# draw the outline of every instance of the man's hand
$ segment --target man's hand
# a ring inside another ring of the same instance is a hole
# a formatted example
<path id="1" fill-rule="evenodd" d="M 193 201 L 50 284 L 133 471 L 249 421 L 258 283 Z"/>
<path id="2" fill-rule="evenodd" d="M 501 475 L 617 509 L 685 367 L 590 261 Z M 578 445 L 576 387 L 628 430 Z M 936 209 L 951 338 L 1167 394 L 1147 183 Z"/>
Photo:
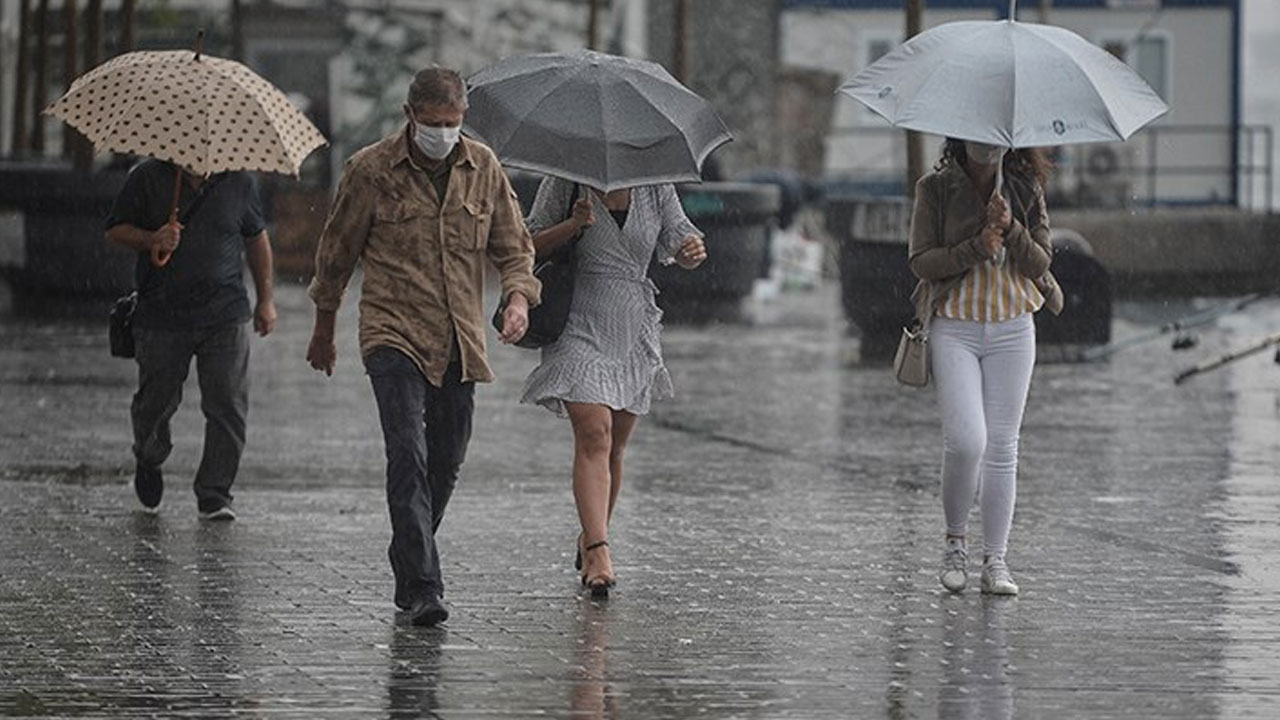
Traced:
<path id="1" fill-rule="evenodd" d="M 258 303 L 255 309 L 253 321 L 255 331 L 261 336 L 265 337 L 273 331 L 277 320 L 277 313 L 273 300 L 267 300 Z"/>
<path id="2" fill-rule="evenodd" d="M 166 254 L 172 253 L 177 246 L 180 240 L 181 231 L 183 227 L 180 223 L 174 221 L 165 224 L 152 233 L 151 240 L 151 245 L 153 250 L 159 250 Z"/>
<path id="3" fill-rule="evenodd" d="M 332 376 L 336 361 L 336 346 L 332 334 L 325 333 L 317 329 L 312 335 L 307 352 L 306 359 L 313 369 L 324 372 L 328 376 Z"/>
<path id="4" fill-rule="evenodd" d="M 707 257 L 707 253 L 704 241 L 701 237 L 694 235 L 686 237 L 682 246 L 675 256 L 675 262 L 685 269 L 693 269 L 699 266 Z"/>
<path id="5" fill-rule="evenodd" d="M 525 334 L 528 328 L 528 301 L 523 294 L 517 292 L 508 297 L 508 302 L 503 314 L 503 326 L 500 336 L 502 343 L 513 344 L 519 341 Z"/>

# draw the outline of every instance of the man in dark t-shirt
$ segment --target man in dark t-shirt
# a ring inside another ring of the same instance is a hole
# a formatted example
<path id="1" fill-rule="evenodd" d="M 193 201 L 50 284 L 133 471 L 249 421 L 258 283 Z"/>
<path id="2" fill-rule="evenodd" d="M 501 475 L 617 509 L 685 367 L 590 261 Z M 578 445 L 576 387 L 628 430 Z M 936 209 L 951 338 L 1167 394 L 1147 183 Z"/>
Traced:
<path id="1" fill-rule="evenodd" d="M 184 171 L 177 223 L 169 219 L 177 167 L 164 161 L 146 160 L 134 167 L 115 201 L 105 227 L 108 241 L 137 252 L 136 278 L 138 303 L 134 318 L 134 333 L 140 385 L 132 400 L 136 494 L 145 508 L 155 511 L 164 493 L 161 466 L 172 450 L 169 421 L 180 405 L 183 386 L 194 356 L 206 423 L 203 453 L 194 484 L 201 519 L 234 520 L 231 491 L 245 441 L 249 339 L 246 322 L 252 317 L 255 330 L 263 337 L 272 331 L 276 318 L 272 292 L 272 254 L 255 177 L 246 173 L 224 173 L 205 178 Z M 257 303 L 252 313 L 243 279 L 246 262 L 254 279 Z M 153 254 L 168 255 L 168 263 L 155 265 Z"/>

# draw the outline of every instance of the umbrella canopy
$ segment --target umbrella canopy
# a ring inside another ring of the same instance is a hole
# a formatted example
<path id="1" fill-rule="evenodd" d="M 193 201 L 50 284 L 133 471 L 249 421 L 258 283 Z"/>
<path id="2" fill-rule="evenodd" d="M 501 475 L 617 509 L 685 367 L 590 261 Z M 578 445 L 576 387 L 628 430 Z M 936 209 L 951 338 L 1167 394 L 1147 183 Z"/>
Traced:
<path id="1" fill-rule="evenodd" d="M 708 102 L 681 85 L 662 66 L 650 62 L 583 50 L 574 52 L 531 55 L 503 60 L 469 78 L 465 130 L 491 147 L 502 162 L 510 166 L 569 179 L 605 191 L 637 185 L 700 180 L 701 164 L 712 150 L 732 138 Z"/>
<path id="2" fill-rule="evenodd" d="M 950 22 L 915 36 L 853 77 L 839 90 L 864 104 L 897 127 L 1013 148 L 1122 140 L 1170 109 L 1135 72 L 1115 57 L 1072 32 L 1059 27 L 1003 20 Z"/>
<path id="3" fill-rule="evenodd" d="M 67 92 L 44 111 L 63 120 L 88 137 L 98 152 L 113 151 L 167 160 L 200 175 L 236 170 L 277 172 L 296 176 L 304 158 L 327 140 L 281 91 L 240 63 L 189 51 L 138 51 L 116 57 L 78 77 Z"/>

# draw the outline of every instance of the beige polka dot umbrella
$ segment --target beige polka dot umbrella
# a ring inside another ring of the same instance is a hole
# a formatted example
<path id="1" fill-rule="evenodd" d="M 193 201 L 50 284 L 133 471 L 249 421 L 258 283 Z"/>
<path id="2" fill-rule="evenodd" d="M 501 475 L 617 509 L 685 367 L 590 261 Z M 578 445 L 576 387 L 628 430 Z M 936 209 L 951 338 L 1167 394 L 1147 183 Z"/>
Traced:
<path id="1" fill-rule="evenodd" d="M 66 94 L 45 109 L 45 113 L 58 117 L 88 137 L 98 152 L 115 151 L 170 161 L 186 171 L 203 176 L 225 171 L 269 171 L 297 176 L 302 162 L 313 150 L 327 143 L 323 136 L 280 90 L 239 62 L 203 55 L 198 51 L 139 51 L 115 57 L 76 79 Z M 171 219 L 175 222 L 182 172 L 177 173 Z"/>

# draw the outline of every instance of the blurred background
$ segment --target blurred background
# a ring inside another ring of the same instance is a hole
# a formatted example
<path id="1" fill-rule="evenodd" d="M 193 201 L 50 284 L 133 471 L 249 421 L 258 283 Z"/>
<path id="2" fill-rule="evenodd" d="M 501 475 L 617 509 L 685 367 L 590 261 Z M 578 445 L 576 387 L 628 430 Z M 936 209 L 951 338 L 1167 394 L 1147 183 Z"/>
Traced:
<path id="1" fill-rule="evenodd" d="M 436 62 L 468 75 L 505 56 L 585 47 L 657 61 L 715 106 L 735 137 L 708 160 L 702 189 L 683 188 L 686 207 L 722 247 L 700 282 L 723 285 L 718 309 L 695 316 L 735 318 L 736 302 L 814 287 L 844 273 L 846 309 L 866 304 L 846 276 L 861 261 L 863 275 L 882 275 L 882 261 L 865 261 L 857 247 L 864 239 L 894 246 L 889 256 L 900 266 L 908 189 L 936 160 L 941 138 L 912 139 L 834 89 L 917 31 L 956 20 L 1007 18 L 1008 0 L 5 0 L 0 6 L 0 272 L 19 297 L 112 296 L 131 284 L 131 257 L 101 243 L 100 219 L 132 159 L 93 155 L 76 132 L 39 112 L 84 71 L 126 50 L 191 48 L 198 28 L 206 29 L 205 52 L 240 60 L 286 91 L 332 142 L 308 158 L 299 179 L 263 176 L 281 278 L 306 280 L 313 249 L 345 157 L 401 125 L 400 107 L 413 71 Z M 1271 0 L 1022 0 L 1017 19 L 1068 27 L 1132 66 L 1174 109 L 1126 142 L 1051 149 L 1058 167 L 1047 193 L 1056 226 L 1072 231 L 1073 244 L 1116 280 L 1116 292 L 1182 296 L 1244 292 L 1273 284 L 1280 260 L 1276 245 L 1275 125 L 1280 114 L 1280 6 Z M 537 179 L 515 175 L 516 188 L 527 205 Z M 873 324 L 851 316 L 854 333 Z"/>

